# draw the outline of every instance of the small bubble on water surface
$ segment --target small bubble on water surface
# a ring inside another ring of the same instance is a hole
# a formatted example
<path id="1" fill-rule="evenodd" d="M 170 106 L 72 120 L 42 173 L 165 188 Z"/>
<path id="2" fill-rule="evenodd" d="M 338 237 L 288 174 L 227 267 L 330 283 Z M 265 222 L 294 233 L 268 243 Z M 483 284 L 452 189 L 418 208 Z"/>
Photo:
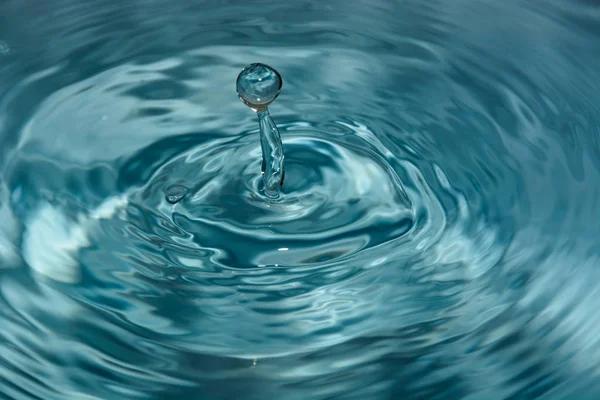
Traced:
<path id="1" fill-rule="evenodd" d="M 171 204 L 175 204 L 182 200 L 187 194 L 187 190 L 185 187 L 181 186 L 172 186 L 167 189 L 165 195 L 165 200 Z"/>

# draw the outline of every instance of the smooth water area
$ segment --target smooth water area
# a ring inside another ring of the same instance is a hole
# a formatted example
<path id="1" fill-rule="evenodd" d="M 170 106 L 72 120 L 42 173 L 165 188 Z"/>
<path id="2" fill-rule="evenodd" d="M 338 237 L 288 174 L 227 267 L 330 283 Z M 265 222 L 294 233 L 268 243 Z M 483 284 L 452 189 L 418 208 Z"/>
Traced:
<path id="1" fill-rule="evenodd" d="M 596 399 L 600 397 L 600 223 L 600 6 L 596 1 L 440 0 L 262 1 L 110 0 L 8 0 L 0 4 L 0 400 L 354 399 Z M 265 196 L 260 170 L 262 154 L 257 115 L 238 99 L 235 84 L 242 67 L 254 62 L 266 63 L 281 72 L 285 88 L 269 109 L 281 135 L 285 156 L 285 181 L 276 199 Z"/>

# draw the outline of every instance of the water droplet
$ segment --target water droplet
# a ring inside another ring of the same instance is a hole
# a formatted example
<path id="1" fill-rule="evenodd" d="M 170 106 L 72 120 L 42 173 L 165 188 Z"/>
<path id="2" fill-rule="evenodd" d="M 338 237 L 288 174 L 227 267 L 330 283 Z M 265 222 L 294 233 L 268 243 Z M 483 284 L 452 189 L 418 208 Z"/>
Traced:
<path id="1" fill-rule="evenodd" d="M 187 190 L 185 187 L 181 186 L 172 186 L 167 189 L 166 192 L 165 196 L 165 200 L 171 204 L 175 204 L 182 200 L 187 194 Z"/>
<path id="2" fill-rule="evenodd" d="M 237 94 L 243 102 L 258 113 L 261 147 L 263 157 L 261 167 L 261 171 L 265 188 L 264 193 L 271 198 L 278 198 L 284 178 L 284 159 L 282 142 L 278 129 L 268 111 L 268 106 L 279 95 L 282 85 L 282 78 L 276 70 L 264 64 L 256 63 L 247 66 L 239 73 L 236 85 Z"/>
<path id="3" fill-rule="evenodd" d="M 271 67 L 261 63 L 255 63 L 247 66 L 242 70 L 238 76 L 236 84 L 236 89 L 239 97 L 244 103 L 256 111 L 264 109 L 271 103 L 272 103 L 279 94 L 282 86 L 282 79 L 279 73 Z"/>

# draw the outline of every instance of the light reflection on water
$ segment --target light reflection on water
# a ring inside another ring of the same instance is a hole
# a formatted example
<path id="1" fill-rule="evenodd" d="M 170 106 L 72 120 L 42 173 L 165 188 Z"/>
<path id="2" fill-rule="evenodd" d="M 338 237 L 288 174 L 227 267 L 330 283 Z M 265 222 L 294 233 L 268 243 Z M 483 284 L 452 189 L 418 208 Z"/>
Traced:
<path id="1" fill-rule="evenodd" d="M 5 18 L 0 26 L 0 362 L 0 397 L 10 399 L 481 399 L 592 399 L 600 396 L 598 328 L 598 203 L 600 192 L 599 102 L 600 84 L 600 8 L 592 1 L 461 1 L 241 2 L 59 0 L 39 3 L 11 2 L 1 5 Z M 256 118 L 237 98 L 234 82 L 241 68 L 252 62 L 265 62 L 281 72 L 286 88 L 271 107 L 285 146 L 286 176 L 281 198 L 269 201 L 261 192 L 260 147 Z M 185 187 L 186 196 L 173 204 L 164 197 L 170 188 Z"/>

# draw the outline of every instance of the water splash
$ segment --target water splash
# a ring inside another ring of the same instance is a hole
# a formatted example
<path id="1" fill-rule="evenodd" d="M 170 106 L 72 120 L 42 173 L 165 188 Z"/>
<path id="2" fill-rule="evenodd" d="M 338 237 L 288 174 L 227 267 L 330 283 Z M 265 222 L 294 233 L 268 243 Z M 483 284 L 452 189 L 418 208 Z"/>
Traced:
<path id="1" fill-rule="evenodd" d="M 449 400 L 504 399 L 599 399 L 600 253 L 597 246 L 600 191 L 600 165 L 598 89 L 600 14 L 592 1 L 423 2 L 419 0 L 359 2 L 280 2 L 258 7 L 252 2 L 228 2 L 225 8 L 211 3 L 153 0 L 141 6 L 122 0 L 38 2 L 10 2 L 0 37 L 12 50 L 0 60 L 0 268 L 0 399 L 184 400 L 197 399 L 374 400 L 440 398 Z M 277 201 L 266 201 L 258 164 L 261 151 L 255 128 L 242 135 L 239 128 L 251 114 L 225 89 L 253 57 L 263 58 L 284 73 L 294 101 L 278 100 L 278 128 L 285 141 L 286 182 Z M 165 200 L 165 189 L 175 184 L 188 188 L 188 195 L 174 207 Z"/>
<path id="2" fill-rule="evenodd" d="M 284 158 L 282 142 L 279 131 L 268 110 L 268 105 L 272 103 L 279 94 L 282 86 L 282 79 L 279 73 L 271 67 L 260 63 L 255 63 L 249 65 L 242 70 L 237 78 L 236 89 L 241 100 L 258 114 L 260 131 L 260 138 L 262 153 L 262 160 L 261 171 L 265 188 L 265 194 L 272 199 L 278 197 L 280 188 L 283 184 L 284 178 Z"/>

